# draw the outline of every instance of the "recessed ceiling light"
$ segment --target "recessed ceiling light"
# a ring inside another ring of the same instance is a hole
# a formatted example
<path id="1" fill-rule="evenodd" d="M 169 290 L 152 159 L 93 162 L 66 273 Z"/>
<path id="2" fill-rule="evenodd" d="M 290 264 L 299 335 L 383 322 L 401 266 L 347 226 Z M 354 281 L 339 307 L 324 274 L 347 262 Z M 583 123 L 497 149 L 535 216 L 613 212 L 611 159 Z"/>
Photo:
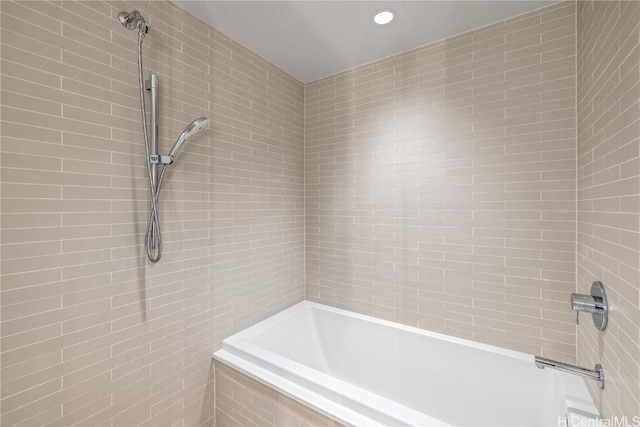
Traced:
<path id="1" fill-rule="evenodd" d="M 385 8 L 375 12 L 372 19 L 374 24 L 380 26 L 388 25 L 394 21 L 396 14 L 392 9 Z"/>

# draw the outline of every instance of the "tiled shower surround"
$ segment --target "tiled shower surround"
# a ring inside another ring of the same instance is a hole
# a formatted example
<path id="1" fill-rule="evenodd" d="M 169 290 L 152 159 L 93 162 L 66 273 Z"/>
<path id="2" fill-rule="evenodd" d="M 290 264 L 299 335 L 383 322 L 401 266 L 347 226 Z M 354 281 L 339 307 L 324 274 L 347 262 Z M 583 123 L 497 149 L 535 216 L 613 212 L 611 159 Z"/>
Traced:
<path id="1" fill-rule="evenodd" d="M 305 144 L 307 287 L 308 299 L 436 331 L 506 347 L 572 361 L 575 356 L 575 326 L 568 304 L 570 292 L 575 292 L 576 165 L 575 128 L 575 3 L 570 2 L 519 17 L 305 85 Z"/>
<path id="2" fill-rule="evenodd" d="M 305 298 L 453 335 L 566 360 L 588 365 L 602 361 L 608 379 L 604 392 L 591 389 L 605 416 L 640 413 L 639 191 L 638 113 L 639 3 L 565 2 L 304 85 L 169 2 L 0 2 L 2 55 L 2 404 L 1 426 L 60 426 L 333 425 L 332 421 L 209 358 L 225 337 Z M 144 43 L 146 69 L 160 75 L 160 146 L 166 151 L 185 125 L 202 114 L 212 118 L 210 129 L 189 141 L 169 174 L 160 203 L 166 253 L 159 264 L 150 266 L 143 255 L 148 203 L 136 78 L 136 34 L 118 24 L 118 11 L 139 9 L 153 28 Z M 608 286 L 613 308 L 609 331 L 597 334 L 585 315 L 577 332 L 567 298 L 577 287 L 581 293 L 597 278 Z"/>
<path id="3" fill-rule="evenodd" d="M 89 425 L 136 426 L 213 425 L 213 391 L 211 351 L 219 346 L 221 339 L 304 298 L 303 84 L 168 2 L 0 2 L 2 21 L 2 275 L 2 426 Z M 210 116 L 212 129 L 190 139 L 166 178 L 160 201 L 165 253 L 158 265 L 150 265 L 142 253 L 149 205 L 137 88 L 136 32 L 124 29 L 117 19 L 118 11 L 139 9 L 152 27 L 144 42 L 145 68 L 160 75 L 160 146 L 165 154 L 185 125 L 198 116 Z"/>

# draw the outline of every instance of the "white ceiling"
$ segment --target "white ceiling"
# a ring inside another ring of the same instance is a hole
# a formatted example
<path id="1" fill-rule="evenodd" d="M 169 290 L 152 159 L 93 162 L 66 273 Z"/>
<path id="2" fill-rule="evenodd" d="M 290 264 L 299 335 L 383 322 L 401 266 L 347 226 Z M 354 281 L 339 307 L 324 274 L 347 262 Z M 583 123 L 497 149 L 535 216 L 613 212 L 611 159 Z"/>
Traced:
<path id="1" fill-rule="evenodd" d="M 186 10 L 305 83 L 360 65 L 515 16 L 549 5 L 555 1 L 512 0 L 508 1 L 461 0 L 437 1 L 255 1 L 187 1 L 179 0 L 175 2 Z M 374 26 L 371 21 L 373 13 L 382 8 L 393 8 L 398 15 L 391 25 L 384 27 Z"/>

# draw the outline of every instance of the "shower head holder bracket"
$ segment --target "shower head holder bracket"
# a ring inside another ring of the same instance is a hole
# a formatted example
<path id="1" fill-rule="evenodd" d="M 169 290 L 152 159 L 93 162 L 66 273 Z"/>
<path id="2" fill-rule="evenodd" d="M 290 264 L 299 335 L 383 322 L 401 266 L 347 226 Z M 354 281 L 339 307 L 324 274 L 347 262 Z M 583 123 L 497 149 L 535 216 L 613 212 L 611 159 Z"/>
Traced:
<path id="1" fill-rule="evenodd" d="M 156 164 L 169 165 L 173 163 L 173 157 L 169 156 L 158 155 L 153 154 L 149 156 L 149 161 L 151 165 Z"/>

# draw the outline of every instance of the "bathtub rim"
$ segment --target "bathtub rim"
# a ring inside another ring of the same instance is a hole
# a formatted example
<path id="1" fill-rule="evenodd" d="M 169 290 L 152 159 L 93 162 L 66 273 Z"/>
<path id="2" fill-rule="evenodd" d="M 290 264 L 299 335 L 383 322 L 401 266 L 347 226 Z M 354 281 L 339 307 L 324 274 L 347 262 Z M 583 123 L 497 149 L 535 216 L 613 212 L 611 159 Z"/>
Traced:
<path id="1" fill-rule="evenodd" d="M 383 426 L 371 419 L 358 413 L 319 394 L 310 391 L 304 387 L 289 381 L 283 380 L 283 378 L 261 367 L 247 361 L 222 349 L 214 353 L 214 360 L 225 365 L 258 382 L 329 418 L 346 426 L 352 427 L 361 426 Z"/>
<path id="2" fill-rule="evenodd" d="M 344 425 L 351 426 L 367 426 L 410 425 L 417 422 L 421 425 L 436 426 L 450 426 L 447 423 L 407 407 L 392 400 L 319 371 L 266 350 L 247 344 L 245 349 L 234 349 L 230 351 L 223 348 L 215 353 L 214 359 L 231 367 L 257 381 L 262 383 Z M 381 423 L 371 418 L 363 413 L 386 419 L 386 423 Z M 266 354 L 269 360 L 258 356 Z M 232 353 L 237 351 L 240 355 Z"/>
<path id="3" fill-rule="evenodd" d="M 389 399 L 343 381 L 298 362 L 252 344 L 249 339 L 274 326 L 300 311 L 317 309 L 334 313 L 444 341 L 472 348 L 534 364 L 534 355 L 452 336 L 390 321 L 306 300 L 303 300 L 223 340 L 222 348 L 212 354 L 214 359 L 322 414 L 345 425 L 362 426 L 387 425 L 373 420 L 324 396 L 301 386 L 286 378 L 288 375 L 281 376 L 267 370 L 258 364 L 270 365 L 280 370 L 284 365 L 293 368 L 293 375 L 307 381 L 304 374 L 329 378 L 333 382 L 337 382 L 377 397 L 392 404 L 399 411 L 401 416 L 391 416 L 386 412 L 373 407 L 373 412 L 391 419 L 396 423 L 415 423 L 418 418 L 421 425 L 450 425 L 440 420 L 421 413 Z M 553 372 L 555 382 L 564 398 L 563 406 L 565 415 L 576 414 L 597 417 L 598 411 L 584 383 L 580 378 L 557 372 Z M 282 365 L 273 364 L 273 360 L 279 361 Z M 404 408 L 409 413 L 402 413 Z"/>

